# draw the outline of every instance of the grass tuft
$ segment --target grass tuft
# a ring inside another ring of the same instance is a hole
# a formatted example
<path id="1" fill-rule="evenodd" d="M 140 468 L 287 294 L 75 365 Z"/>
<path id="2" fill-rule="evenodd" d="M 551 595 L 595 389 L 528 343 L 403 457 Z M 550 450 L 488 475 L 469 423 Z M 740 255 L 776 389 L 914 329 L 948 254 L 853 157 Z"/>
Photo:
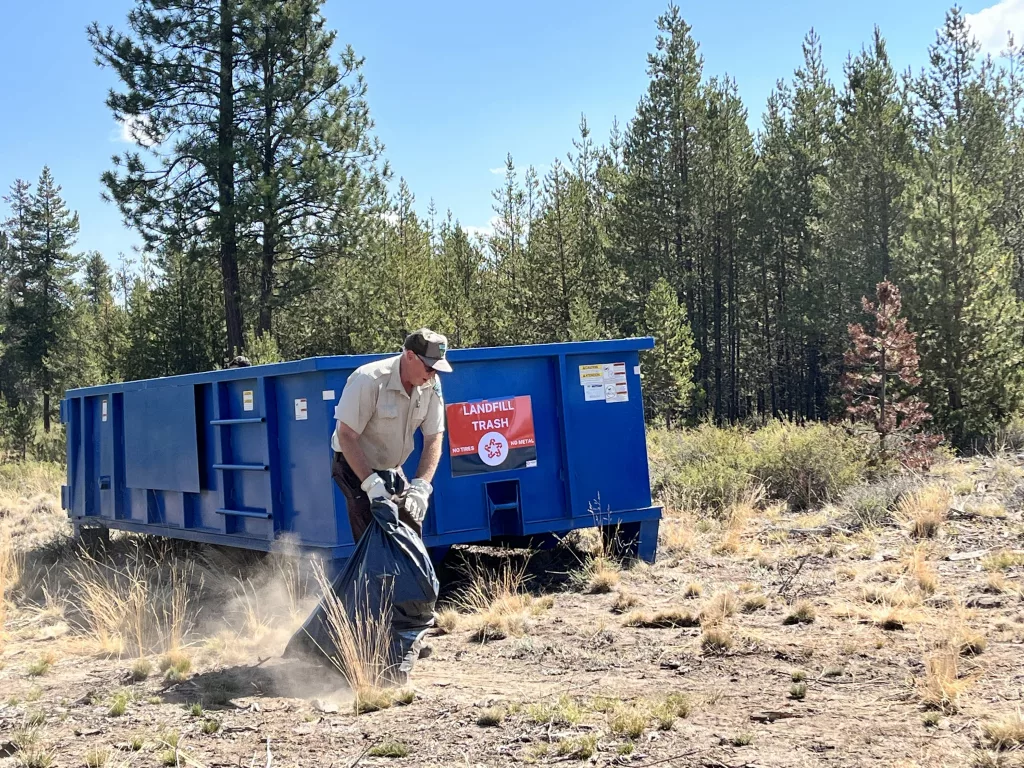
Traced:
<path id="1" fill-rule="evenodd" d="M 639 739 L 646 729 L 649 718 L 645 707 L 634 704 L 622 704 L 613 711 L 609 722 L 609 726 L 613 734 L 632 739 Z"/>
<path id="2" fill-rule="evenodd" d="M 438 614 L 436 620 L 436 626 L 445 634 L 450 634 L 457 630 L 460 620 L 460 614 L 455 609 L 445 609 Z"/>
<path id="3" fill-rule="evenodd" d="M 930 485 L 919 489 L 900 500 L 897 510 L 897 518 L 906 528 L 911 537 L 918 539 L 930 539 L 938 536 L 945 521 L 952 501 L 950 491 L 941 485 Z"/>
<path id="4" fill-rule="evenodd" d="M 807 691 L 807 685 L 804 683 L 798 683 L 791 686 L 790 691 L 790 698 L 797 700 L 801 700 L 805 699 Z"/>
<path id="5" fill-rule="evenodd" d="M 1014 713 L 1006 716 L 994 722 L 983 724 L 982 729 L 985 739 L 993 749 L 1002 750 L 1024 747 L 1024 720 L 1018 708 Z"/>
<path id="6" fill-rule="evenodd" d="M 700 625 L 700 618 L 681 608 L 672 608 L 658 611 L 653 613 L 642 611 L 634 611 L 628 615 L 624 621 L 623 626 L 645 628 L 672 628 L 695 627 Z"/>
<path id="7" fill-rule="evenodd" d="M 753 735 L 747 732 L 738 734 L 731 739 L 730 743 L 735 747 L 739 747 L 748 746 L 753 743 Z"/>
<path id="8" fill-rule="evenodd" d="M 537 702 L 526 706 L 525 715 L 528 720 L 540 724 L 552 724 L 562 726 L 573 726 L 578 724 L 582 721 L 584 714 L 583 709 L 578 701 L 563 693 L 556 702 Z"/>
<path id="9" fill-rule="evenodd" d="M 483 710 L 477 718 L 476 722 L 479 727 L 495 727 L 500 725 L 504 720 L 506 716 L 506 711 L 501 707 L 491 707 Z"/>
<path id="10" fill-rule="evenodd" d="M 215 719 L 205 719 L 201 728 L 202 732 L 206 735 L 211 735 L 217 732 L 220 727 L 219 721 Z"/>
<path id="11" fill-rule="evenodd" d="M 126 713 L 128 704 L 130 700 L 130 694 L 126 691 L 120 691 L 112 697 L 110 706 L 106 714 L 111 717 L 121 717 Z"/>
<path id="12" fill-rule="evenodd" d="M 814 622 L 816 618 L 816 612 L 813 604 L 806 600 L 802 600 L 795 605 L 793 610 L 783 620 L 783 625 L 809 624 Z"/>
<path id="13" fill-rule="evenodd" d="M 768 604 L 768 600 L 766 596 L 762 594 L 754 594 L 743 599 L 741 606 L 741 611 L 745 614 L 749 614 L 765 608 Z"/>
<path id="14" fill-rule="evenodd" d="M 130 671 L 130 679 L 135 682 L 140 682 L 146 680 L 152 672 L 153 666 L 148 659 L 139 657 L 133 664 Z"/>
<path id="15" fill-rule="evenodd" d="M 727 653 L 733 646 L 733 639 L 730 633 L 725 629 L 721 627 L 707 627 L 703 632 L 700 639 L 701 648 L 705 653 L 713 655 Z"/>
<path id="16" fill-rule="evenodd" d="M 959 709 L 960 698 L 971 682 L 960 677 L 958 662 L 958 654 L 954 651 L 946 649 L 926 658 L 926 671 L 924 680 L 918 683 L 921 701 L 926 707 L 947 714 L 955 714 Z"/>
<path id="17" fill-rule="evenodd" d="M 96 748 L 87 751 L 84 758 L 85 764 L 87 768 L 104 768 L 107 764 L 110 758 L 110 750 L 106 748 Z"/>
<path id="18" fill-rule="evenodd" d="M 557 743 L 556 750 L 557 755 L 567 758 L 579 760 L 588 760 L 594 755 L 597 749 L 598 738 L 598 734 L 589 734 L 587 735 L 580 735 L 561 740 Z"/>
<path id="19" fill-rule="evenodd" d="M 698 582 L 690 582 L 684 591 L 683 596 L 686 598 L 697 598 L 702 596 L 703 592 L 703 586 Z"/>
<path id="20" fill-rule="evenodd" d="M 410 753 L 410 748 L 401 742 L 389 739 L 380 744 L 373 747 L 367 752 L 372 757 L 395 758 L 402 758 L 407 757 Z"/>
<path id="21" fill-rule="evenodd" d="M 32 677 L 45 676 L 51 669 L 57 659 L 56 654 L 51 651 L 46 651 L 40 657 L 27 668 L 27 674 Z"/>

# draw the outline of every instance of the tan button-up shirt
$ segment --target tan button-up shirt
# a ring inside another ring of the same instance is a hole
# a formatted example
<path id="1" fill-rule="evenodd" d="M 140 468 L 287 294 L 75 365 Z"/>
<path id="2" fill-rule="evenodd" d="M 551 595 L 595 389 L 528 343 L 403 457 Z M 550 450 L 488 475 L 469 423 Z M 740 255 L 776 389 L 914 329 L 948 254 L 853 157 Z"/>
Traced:
<path id="1" fill-rule="evenodd" d="M 400 376 L 400 355 L 361 366 L 350 375 L 335 409 L 335 419 L 345 424 L 359 435 L 359 443 L 371 468 L 377 470 L 391 469 L 401 466 L 408 458 L 414 447 L 413 435 L 418 427 L 425 436 L 444 432 L 444 412 L 440 384 L 436 379 L 412 390 L 411 395 L 406 392 Z M 336 432 L 332 433 L 332 447 L 337 453 L 341 451 Z"/>

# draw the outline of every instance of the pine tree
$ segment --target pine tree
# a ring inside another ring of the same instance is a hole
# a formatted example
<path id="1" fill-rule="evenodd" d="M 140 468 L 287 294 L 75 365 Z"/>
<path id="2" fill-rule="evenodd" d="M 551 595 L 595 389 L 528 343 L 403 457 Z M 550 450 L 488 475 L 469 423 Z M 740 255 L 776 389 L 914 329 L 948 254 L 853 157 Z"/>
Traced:
<path id="1" fill-rule="evenodd" d="M 1000 157 L 1002 138 L 990 121 L 995 99 L 983 74 L 976 71 L 977 44 L 972 40 L 960 10 L 953 9 L 930 51 L 932 66 L 914 83 L 916 128 L 922 143 L 911 188 L 914 205 L 899 259 L 899 272 L 905 276 L 908 316 L 919 334 L 923 381 L 922 390 L 940 425 L 958 448 L 991 432 L 1020 406 L 1024 384 L 1024 357 L 1020 343 L 1021 308 L 1012 286 L 1013 256 L 1001 241 L 992 217 L 999 209 L 999 190 L 991 173 L 992 159 Z"/>
<path id="2" fill-rule="evenodd" d="M 901 317 L 901 299 L 899 289 L 887 280 L 877 285 L 876 293 L 877 303 L 862 298 L 863 311 L 872 317 L 872 328 L 867 330 L 859 323 L 849 325 L 850 348 L 845 355 L 846 372 L 841 382 L 847 415 L 854 421 L 868 424 L 878 437 L 878 462 L 884 465 L 893 455 L 905 466 L 918 468 L 928 466 L 931 451 L 938 442 L 938 438 L 922 434 L 920 430 L 931 418 L 926 403 L 914 394 L 913 390 L 922 381 L 918 372 L 919 361 L 914 334 L 907 329 L 907 319 Z"/>
<path id="3" fill-rule="evenodd" d="M 365 243 L 370 205 L 387 170 L 378 167 L 382 146 L 371 134 L 373 126 L 366 101 L 366 86 L 361 70 L 363 63 L 348 46 L 336 62 L 331 53 L 337 34 L 325 29 L 321 0 L 244 0 L 239 7 L 240 46 L 253 65 L 241 78 L 242 100 L 238 109 L 239 131 L 243 138 L 238 152 L 242 168 L 238 198 L 246 219 L 254 222 L 250 230 L 257 261 L 248 268 L 257 283 L 244 291 L 252 305 L 257 337 L 271 331 L 274 311 L 304 295 L 313 283 L 322 278 L 323 262 L 360 249 Z"/>
<path id="4" fill-rule="evenodd" d="M 671 426 L 687 407 L 694 390 L 692 377 L 697 357 L 684 306 L 679 303 L 669 283 L 663 278 L 656 282 L 647 302 L 644 313 L 646 332 L 655 338 L 655 349 L 645 355 L 643 362 L 643 378 L 645 409 L 650 419 L 663 419 L 667 426 Z"/>
<path id="5" fill-rule="evenodd" d="M 72 252 L 79 230 L 78 214 L 68 210 L 61 196 L 61 187 L 56 184 L 48 168 L 44 167 L 34 193 L 28 215 L 28 242 L 19 278 L 23 293 L 20 306 L 16 307 L 11 318 L 11 323 L 20 329 L 18 344 L 25 375 L 41 393 L 44 432 L 49 433 L 54 413 L 53 396 L 60 394 L 58 378 L 55 374 L 55 354 L 64 344 L 71 331 L 73 276 L 79 265 L 79 258 Z"/>
<path id="6" fill-rule="evenodd" d="M 450 210 L 446 220 L 441 226 L 435 256 L 437 278 L 436 295 L 442 323 L 452 347 L 472 347 L 479 343 L 480 326 L 486 321 L 481 315 L 481 307 L 483 303 L 483 255 L 477 246 L 473 244 L 458 222 L 453 220 Z"/>
<path id="7" fill-rule="evenodd" d="M 120 81 L 122 90 L 111 90 L 106 103 L 116 119 L 124 124 L 140 149 L 114 158 L 114 168 L 102 174 L 107 196 L 117 204 L 126 222 L 138 230 L 150 250 L 208 232 L 216 238 L 229 352 L 243 347 L 243 326 L 238 244 L 240 226 L 235 176 L 240 144 L 237 108 L 242 97 L 236 81 L 250 63 L 242 57 L 237 0 L 137 0 L 129 16 L 127 34 L 92 23 L 87 31 L 99 65 L 112 68 Z"/>

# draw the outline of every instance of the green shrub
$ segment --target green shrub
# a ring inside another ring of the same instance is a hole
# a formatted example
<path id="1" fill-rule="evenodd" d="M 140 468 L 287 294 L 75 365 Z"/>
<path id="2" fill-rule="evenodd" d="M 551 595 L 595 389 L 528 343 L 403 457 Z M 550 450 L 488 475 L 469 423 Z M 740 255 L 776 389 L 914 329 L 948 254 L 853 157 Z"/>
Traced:
<path id="1" fill-rule="evenodd" d="M 706 422 L 695 429 L 678 431 L 652 430 L 648 438 L 653 492 L 669 507 L 686 508 L 720 517 L 734 504 L 753 492 L 758 485 L 763 485 L 770 499 L 788 501 L 794 508 L 801 509 L 833 501 L 845 490 L 862 480 L 868 470 L 864 445 L 840 428 L 824 424 L 797 425 L 786 421 L 773 421 L 754 431 L 740 426 L 718 427 Z"/>
<path id="2" fill-rule="evenodd" d="M 659 430 L 650 432 L 650 449 L 653 492 L 670 506 L 693 509 L 719 515 L 744 496 L 755 483 L 751 471 L 753 464 L 753 450 L 749 440 L 749 432 L 739 427 L 720 428 L 706 422 L 694 430 L 676 431 Z"/>
<path id="3" fill-rule="evenodd" d="M 857 483 L 865 476 L 867 468 L 864 446 L 838 427 L 817 423 L 800 426 L 790 422 L 773 421 L 752 435 L 754 458 L 753 474 L 765 487 L 770 497 L 786 501 L 796 509 L 803 509 L 831 502 L 839 497 L 843 491 Z"/>
<path id="4" fill-rule="evenodd" d="M 895 525 L 893 515 L 902 499 L 914 490 L 917 484 L 913 479 L 907 476 L 895 476 L 872 483 L 853 485 L 842 496 L 839 505 L 845 512 L 844 521 L 849 528 L 868 528 Z"/>

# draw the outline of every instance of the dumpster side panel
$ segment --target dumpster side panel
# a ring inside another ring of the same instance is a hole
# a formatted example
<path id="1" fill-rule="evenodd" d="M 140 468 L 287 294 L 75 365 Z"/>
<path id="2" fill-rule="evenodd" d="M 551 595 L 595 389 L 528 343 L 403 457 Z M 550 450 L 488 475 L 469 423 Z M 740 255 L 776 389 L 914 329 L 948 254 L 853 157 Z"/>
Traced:
<path id="1" fill-rule="evenodd" d="M 502 519 L 501 526 L 507 534 L 521 534 L 523 523 L 568 519 L 568 511 L 564 502 L 560 415 L 558 405 L 557 358 L 546 355 L 528 358 L 465 361 L 458 364 L 457 373 L 441 379 L 446 405 L 460 408 L 481 400 L 491 401 L 522 396 L 530 397 L 537 452 L 537 466 L 471 475 L 453 476 L 449 440 L 446 440 L 435 486 L 434 525 L 440 539 L 437 543 L 448 543 L 452 535 L 469 533 L 487 538 L 497 517 Z M 518 509 L 495 509 L 496 505 L 513 504 L 517 495 L 518 488 Z M 407 472 L 415 472 L 419 452 L 406 465 Z"/>
<path id="2" fill-rule="evenodd" d="M 352 541 L 345 524 L 346 537 L 342 536 L 332 490 L 329 418 L 325 417 L 328 404 L 323 393 L 328 389 L 323 373 L 309 372 L 275 378 L 277 392 L 279 461 L 283 496 L 290 515 L 285 531 L 296 540 L 310 545 L 331 547 Z"/>
<path id="3" fill-rule="evenodd" d="M 566 357 L 567 386 L 565 390 L 565 437 L 567 450 L 571 458 L 569 480 L 572 491 L 572 517 L 585 518 L 617 511 L 646 509 L 651 505 L 649 477 L 637 351 L 609 355 L 570 355 Z M 598 397 L 596 385 L 581 384 L 580 374 L 595 370 L 594 366 L 601 366 L 605 374 L 602 387 L 604 397 Z M 588 386 L 596 387 L 590 391 L 588 400 Z"/>

